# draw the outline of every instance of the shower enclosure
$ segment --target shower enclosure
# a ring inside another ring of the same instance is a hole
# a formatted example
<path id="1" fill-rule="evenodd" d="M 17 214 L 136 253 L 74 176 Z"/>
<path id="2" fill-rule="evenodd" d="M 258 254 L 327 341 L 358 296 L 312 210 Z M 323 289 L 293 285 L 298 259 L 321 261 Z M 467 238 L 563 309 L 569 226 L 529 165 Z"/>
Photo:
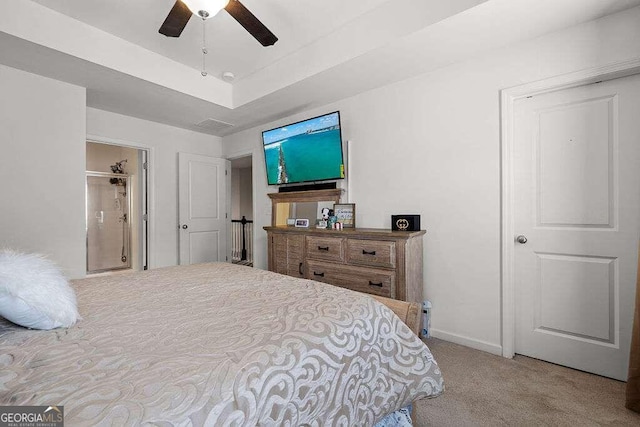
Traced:
<path id="1" fill-rule="evenodd" d="M 87 172 L 86 177 L 87 223 L 87 272 L 92 273 L 131 268 L 131 256 L 130 252 L 131 244 L 131 190 L 129 174 L 117 173 Z"/>

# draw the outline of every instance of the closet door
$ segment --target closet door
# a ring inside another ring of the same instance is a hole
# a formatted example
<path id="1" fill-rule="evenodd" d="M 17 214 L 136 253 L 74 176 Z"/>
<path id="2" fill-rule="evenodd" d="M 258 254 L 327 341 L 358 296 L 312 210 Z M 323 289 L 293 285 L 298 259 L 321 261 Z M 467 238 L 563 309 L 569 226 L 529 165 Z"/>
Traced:
<path id="1" fill-rule="evenodd" d="M 227 253 L 227 229 L 230 224 L 227 211 L 227 178 L 231 179 L 227 172 L 230 168 L 230 162 L 224 159 L 184 153 L 179 153 L 179 230 L 180 264 L 190 264 L 219 261 L 229 261 Z"/>
<path id="2" fill-rule="evenodd" d="M 521 354 L 620 380 L 626 380 L 628 362 L 636 278 L 637 245 L 640 219 L 640 74 L 628 77 L 533 96 L 517 101 L 514 112 L 515 224 L 516 333 L 515 352 Z"/>

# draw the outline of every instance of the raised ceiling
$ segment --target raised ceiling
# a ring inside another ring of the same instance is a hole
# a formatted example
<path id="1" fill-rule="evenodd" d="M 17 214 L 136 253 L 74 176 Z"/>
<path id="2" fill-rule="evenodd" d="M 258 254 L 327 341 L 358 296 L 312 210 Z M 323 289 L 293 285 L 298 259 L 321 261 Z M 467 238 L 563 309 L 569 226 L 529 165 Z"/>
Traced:
<path id="1" fill-rule="evenodd" d="M 380 0 L 355 1 L 333 0 L 241 0 L 279 39 L 275 46 L 264 48 L 223 10 L 204 25 L 198 17 L 193 16 L 180 38 L 169 38 L 157 33 L 174 0 L 7 0 L 0 3 L 0 63 L 85 87 L 89 106 L 210 134 L 222 136 L 438 68 L 478 53 L 527 39 L 639 5 L 640 0 Z M 203 27 L 209 52 L 206 58 L 207 77 L 201 77 Z M 221 79 L 223 71 L 231 71 L 236 77 L 232 84 Z"/>
<path id="2" fill-rule="evenodd" d="M 238 80 L 251 74 L 323 37 L 376 8 L 389 0 L 346 1 L 342 0 L 242 0 L 244 4 L 269 28 L 278 36 L 279 40 L 273 47 L 264 48 L 243 29 L 225 10 L 206 20 L 204 26 L 202 20 L 194 15 L 179 38 L 166 37 L 158 33 L 159 28 L 176 0 L 34 0 L 35 2 L 154 52 L 200 71 L 202 64 L 201 50 L 204 27 L 209 52 L 207 68 L 214 77 L 221 78 L 223 71 L 232 71 Z"/>

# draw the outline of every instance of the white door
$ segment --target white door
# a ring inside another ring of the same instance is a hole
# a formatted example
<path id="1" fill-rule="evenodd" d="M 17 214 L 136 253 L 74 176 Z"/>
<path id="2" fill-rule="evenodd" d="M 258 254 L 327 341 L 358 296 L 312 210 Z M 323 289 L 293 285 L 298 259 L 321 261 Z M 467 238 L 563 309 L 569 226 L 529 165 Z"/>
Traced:
<path id="1" fill-rule="evenodd" d="M 229 162 L 223 159 L 185 153 L 179 153 L 179 190 L 180 264 L 191 264 L 218 261 L 226 261 L 227 255 L 227 191 L 226 174 Z"/>
<path id="2" fill-rule="evenodd" d="M 515 234 L 516 353 L 626 381 L 633 314 L 640 216 L 640 74 L 628 77 L 539 95 L 516 101 L 514 126 Z"/>

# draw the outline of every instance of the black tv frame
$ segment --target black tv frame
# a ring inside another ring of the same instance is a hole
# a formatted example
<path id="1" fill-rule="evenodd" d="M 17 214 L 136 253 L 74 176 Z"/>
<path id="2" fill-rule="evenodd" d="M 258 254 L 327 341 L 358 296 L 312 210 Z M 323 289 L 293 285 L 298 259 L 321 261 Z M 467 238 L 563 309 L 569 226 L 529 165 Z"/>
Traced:
<path id="1" fill-rule="evenodd" d="M 262 131 L 262 148 L 265 167 L 265 172 L 267 180 L 267 185 L 272 186 L 279 186 L 278 192 L 306 191 L 316 189 L 333 189 L 337 188 L 336 181 L 346 179 L 346 173 L 344 147 L 344 141 L 342 135 L 342 128 L 340 110 L 330 112 L 302 120 L 275 127 L 267 130 Z M 338 122 L 340 137 L 340 147 L 341 159 L 345 176 L 343 177 L 339 176 L 320 180 L 314 180 L 296 181 L 283 184 L 273 184 L 269 183 L 268 168 L 266 160 L 266 156 L 264 140 L 264 134 L 281 128 L 294 125 L 319 118 L 321 117 L 330 115 L 336 113 L 338 114 Z M 302 185 L 297 185 L 297 187 L 306 187 L 306 189 L 292 189 L 298 184 L 304 184 L 307 183 L 312 183 L 314 184 Z M 319 187 L 327 184 L 331 185 L 333 182 L 333 186 L 329 188 L 321 188 Z"/>

